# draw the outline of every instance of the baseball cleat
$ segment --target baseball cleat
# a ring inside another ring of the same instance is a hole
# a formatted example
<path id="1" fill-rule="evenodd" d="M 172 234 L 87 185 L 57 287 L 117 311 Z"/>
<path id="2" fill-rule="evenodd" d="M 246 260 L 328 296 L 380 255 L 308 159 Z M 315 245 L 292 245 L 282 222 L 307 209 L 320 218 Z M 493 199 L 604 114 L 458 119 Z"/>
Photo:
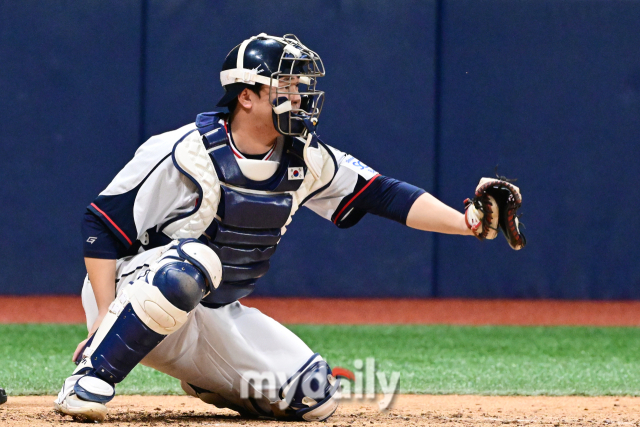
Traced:
<path id="1" fill-rule="evenodd" d="M 55 409 L 60 413 L 66 415 L 70 415 L 75 418 L 89 421 L 98 422 L 102 421 L 106 418 L 107 408 L 105 404 L 113 398 L 115 394 L 115 389 L 113 385 L 106 382 L 99 378 L 89 375 L 78 374 L 67 378 L 57 398 L 54 402 Z"/>
<path id="2" fill-rule="evenodd" d="M 62 402 L 55 401 L 54 404 L 55 409 L 60 413 L 66 415 L 70 415 L 75 418 L 95 422 L 100 422 L 105 419 L 107 411 L 106 405 L 96 402 L 92 402 L 79 399 L 72 391 Z"/>

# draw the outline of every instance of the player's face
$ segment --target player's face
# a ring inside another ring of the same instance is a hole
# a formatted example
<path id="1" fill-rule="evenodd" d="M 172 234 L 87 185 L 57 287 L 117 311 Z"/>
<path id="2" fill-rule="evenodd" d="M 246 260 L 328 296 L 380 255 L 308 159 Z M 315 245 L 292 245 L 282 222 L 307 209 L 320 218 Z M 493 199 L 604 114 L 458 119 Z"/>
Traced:
<path id="1" fill-rule="evenodd" d="M 279 135 L 273 124 L 272 114 L 273 102 L 276 97 L 276 91 L 273 87 L 270 91 L 270 87 L 265 85 L 261 89 L 259 97 L 252 95 L 254 104 L 255 118 L 261 123 L 263 127 L 273 131 L 274 135 Z M 279 86 L 277 96 L 287 98 L 291 101 L 293 110 L 300 108 L 301 102 L 301 98 L 298 87 L 299 81 L 299 77 L 288 77 L 279 79 Z"/>
<path id="2" fill-rule="evenodd" d="M 291 102 L 293 110 L 300 108 L 301 100 L 299 93 L 299 77 L 292 76 L 290 77 L 280 77 L 279 82 L 278 96 L 288 98 Z M 271 97 L 271 102 L 275 101 L 276 94 L 274 90 L 272 90 Z"/>
<path id="3" fill-rule="evenodd" d="M 260 99 L 264 98 L 271 106 L 273 102 L 276 98 L 276 96 L 288 98 L 291 102 L 294 109 L 300 108 L 301 102 L 301 97 L 299 94 L 299 77 L 288 77 L 279 79 L 279 86 L 277 94 L 275 88 L 270 90 L 270 86 L 262 86 L 260 94 Z"/>

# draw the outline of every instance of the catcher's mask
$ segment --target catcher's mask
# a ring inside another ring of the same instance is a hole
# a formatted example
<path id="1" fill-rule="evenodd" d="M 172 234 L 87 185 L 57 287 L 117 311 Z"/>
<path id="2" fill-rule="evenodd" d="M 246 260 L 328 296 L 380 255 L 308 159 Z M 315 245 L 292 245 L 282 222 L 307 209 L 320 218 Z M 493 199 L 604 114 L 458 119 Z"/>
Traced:
<path id="1" fill-rule="evenodd" d="M 273 99 L 273 120 L 276 130 L 283 135 L 300 136 L 315 130 L 324 100 L 324 92 L 316 90 L 317 78 L 325 75 L 324 65 L 319 55 L 302 44 L 295 35 L 288 34 L 282 37 L 275 37 L 263 33 L 243 41 L 230 52 L 225 59 L 220 76 L 222 85 L 226 92 L 216 106 L 222 107 L 228 105 L 247 87 L 257 84 L 269 85 L 269 99 Z M 300 106 L 295 108 L 289 99 L 293 96 L 301 96 Z M 292 83 L 298 82 L 297 91 L 292 88 Z"/>

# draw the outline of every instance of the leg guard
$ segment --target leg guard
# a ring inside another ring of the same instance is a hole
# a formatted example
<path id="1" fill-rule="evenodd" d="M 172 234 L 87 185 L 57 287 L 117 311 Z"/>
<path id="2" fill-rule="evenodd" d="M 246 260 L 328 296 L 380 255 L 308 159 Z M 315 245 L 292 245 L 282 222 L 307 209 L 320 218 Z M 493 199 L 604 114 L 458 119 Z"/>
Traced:
<path id="1" fill-rule="evenodd" d="M 186 321 L 189 313 L 209 291 L 217 287 L 221 278 L 222 267 L 216 254 L 209 247 L 194 239 L 185 239 L 162 254 L 161 258 L 151 265 L 146 274 L 127 285 L 110 307 L 90 346 L 85 350 L 83 359 L 78 366 L 76 373 L 84 372 L 112 384 L 118 383 L 154 348 L 168 335 L 179 329 Z M 85 393 L 78 384 L 75 391 L 80 398 L 94 401 L 95 397 Z"/>
<path id="2" fill-rule="evenodd" d="M 339 396 L 338 392 L 340 385 L 340 379 L 334 377 L 328 364 L 316 353 L 280 388 L 279 395 L 281 400 L 272 405 L 272 410 L 277 417 L 292 418 L 307 421 L 323 421 L 330 417 L 337 409 Z"/>

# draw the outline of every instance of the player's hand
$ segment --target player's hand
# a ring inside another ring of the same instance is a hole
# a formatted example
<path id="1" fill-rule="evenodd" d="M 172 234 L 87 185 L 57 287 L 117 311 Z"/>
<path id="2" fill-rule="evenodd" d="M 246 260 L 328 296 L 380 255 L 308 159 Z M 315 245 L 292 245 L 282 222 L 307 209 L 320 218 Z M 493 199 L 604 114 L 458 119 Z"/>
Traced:
<path id="1" fill-rule="evenodd" d="M 78 345 L 72 356 L 72 361 L 77 364 L 82 358 L 82 354 L 85 348 L 88 341 L 98 329 L 106 313 L 104 314 L 99 314 L 95 321 L 90 330 L 87 338 L 78 344 Z"/>
<path id="2" fill-rule="evenodd" d="M 73 362 L 77 364 L 81 360 L 82 354 L 83 351 L 89 339 L 89 337 L 79 343 L 76 349 L 73 354 L 72 359 Z"/>
<path id="3" fill-rule="evenodd" d="M 493 239 L 497 236 L 499 223 L 498 208 L 495 199 L 489 194 L 482 198 L 467 199 L 464 201 L 465 205 L 465 213 L 464 217 L 467 228 L 480 240 L 489 240 Z"/>

